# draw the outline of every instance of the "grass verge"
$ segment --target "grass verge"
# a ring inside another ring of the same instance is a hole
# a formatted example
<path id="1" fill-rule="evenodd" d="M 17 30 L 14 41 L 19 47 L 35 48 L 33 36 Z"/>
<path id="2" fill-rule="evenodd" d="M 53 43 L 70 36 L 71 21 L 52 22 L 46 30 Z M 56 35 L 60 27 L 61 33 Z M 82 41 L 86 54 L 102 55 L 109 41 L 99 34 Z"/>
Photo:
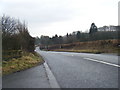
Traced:
<path id="1" fill-rule="evenodd" d="M 15 58 L 12 59 L 8 61 L 3 61 L 2 68 L 2 72 L 3 76 L 6 75 L 16 72 L 17 72 L 30 68 L 38 65 L 44 62 L 41 56 L 36 53 L 24 53 L 24 55 L 20 58 L 15 59 Z"/>
<path id="2" fill-rule="evenodd" d="M 119 55 L 120 53 L 120 45 L 119 47 L 120 43 L 119 44 L 120 40 L 114 39 L 110 39 L 112 40 L 99 40 L 93 41 L 79 42 L 71 43 L 67 44 L 63 44 L 49 45 L 48 48 L 49 51 L 59 51 L 63 52 L 61 51 L 66 52 L 70 52 L 85 53 L 92 53 L 96 54 L 105 53 L 114 53 Z"/>
<path id="3" fill-rule="evenodd" d="M 54 50 L 49 50 L 52 51 L 65 52 L 70 52 L 83 53 L 92 53 L 97 54 L 104 53 L 102 51 L 96 50 L 89 50 L 91 49 L 83 50 L 70 50 L 68 49 L 69 50 L 60 49 L 56 50 L 58 49 Z"/>

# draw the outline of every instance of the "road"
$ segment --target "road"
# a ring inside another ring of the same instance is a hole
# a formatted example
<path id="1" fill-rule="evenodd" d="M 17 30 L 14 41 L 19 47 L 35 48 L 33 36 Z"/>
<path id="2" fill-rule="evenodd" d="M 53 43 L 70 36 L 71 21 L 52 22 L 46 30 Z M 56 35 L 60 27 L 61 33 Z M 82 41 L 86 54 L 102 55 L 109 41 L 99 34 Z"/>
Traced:
<path id="1" fill-rule="evenodd" d="M 46 75 L 45 69 L 43 65 L 41 65 L 28 69 L 27 70 L 15 73 L 5 76 L 2 78 L 2 88 L 47 88 L 51 88 L 49 84 L 48 79 Z M 14 90 L 16 89 L 12 89 Z"/>
<path id="2" fill-rule="evenodd" d="M 100 54 L 94 54 L 78 53 L 60 52 L 54 52 L 48 51 L 50 52 L 44 51 L 39 51 L 38 47 L 37 49 L 37 53 L 38 52 L 41 54 L 48 64 L 55 77 L 61 88 L 118 88 L 118 56 L 114 55 Z"/>
<path id="3" fill-rule="evenodd" d="M 42 55 L 44 59 L 48 65 L 56 80 L 60 87 L 61 88 L 118 88 L 118 68 L 120 67 L 118 63 L 118 56 L 114 55 L 102 54 L 93 54 L 81 53 L 63 52 L 42 51 L 39 50 L 39 48 L 36 48 L 36 52 L 37 52 Z M 3 88 L 26 88 L 41 88 L 45 87 L 46 88 L 50 88 L 50 87 L 46 74 L 44 67 L 44 65 L 40 65 L 40 66 L 35 67 L 28 70 L 23 71 L 18 73 L 16 73 L 3 77 Z"/>

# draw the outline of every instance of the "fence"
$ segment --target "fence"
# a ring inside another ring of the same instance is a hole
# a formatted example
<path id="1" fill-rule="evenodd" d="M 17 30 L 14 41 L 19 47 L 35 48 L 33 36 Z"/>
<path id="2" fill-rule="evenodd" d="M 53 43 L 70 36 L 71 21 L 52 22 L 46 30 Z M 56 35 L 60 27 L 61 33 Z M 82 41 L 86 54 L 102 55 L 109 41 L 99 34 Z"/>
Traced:
<path id="1" fill-rule="evenodd" d="M 18 58 L 22 56 L 22 50 L 5 50 L 7 51 L 2 51 L 2 60 L 8 60 L 14 58 Z"/>

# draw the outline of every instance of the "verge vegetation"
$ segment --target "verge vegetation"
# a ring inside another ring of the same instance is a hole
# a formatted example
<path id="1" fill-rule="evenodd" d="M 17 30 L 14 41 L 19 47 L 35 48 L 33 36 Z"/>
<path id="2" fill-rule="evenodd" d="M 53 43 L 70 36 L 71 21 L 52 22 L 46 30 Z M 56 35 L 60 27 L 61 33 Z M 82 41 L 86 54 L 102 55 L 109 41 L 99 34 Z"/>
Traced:
<path id="1" fill-rule="evenodd" d="M 35 38 L 30 35 L 28 29 L 28 28 L 25 22 L 20 22 L 20 20 L 3 15 L 1 19 L 0 17 L 0 22 L 1 20 L 2 24 L 0 24 L 0 27 L 2 27 L 2 74 L 5 75 L 15 72 L 16 72 L 27 69 L 28 68 L 35 66 L 43 62 L 43 61 L 42 57 L 35 53 L 34 51 L 35 47 L 34 42 L 35 44 Z"/>
<path id="2" fill-rule="evenodd" d="M 59 51 L 72 52 L 87 53 L 97 53 L 95 54 L 104 53 L 118 53 L 119 54 L 120 53 L 120 49 L 119 44 L 120 40 L 115 39 L 113 40 L 100 40 L 94 41 L 82 42 L 78 42 L 69 44 L 65 44 L 51 45 L 47 47 L 49 48 L 43 50 L 55 51 Z"/>
<path id="3" fill-rule="evenodd" d="M 3 61 L 2 67 L 3 73 L 1 74 L 6 75 L 16 72 L 20 72 L 19 71 L 27 69 L 38 65 L 43 63 L 44 62 L 41 56 L 36 53 L 30 53 L 24 52 L 22 56 L 19 58 L 13 58 L 8 61 Z"/>

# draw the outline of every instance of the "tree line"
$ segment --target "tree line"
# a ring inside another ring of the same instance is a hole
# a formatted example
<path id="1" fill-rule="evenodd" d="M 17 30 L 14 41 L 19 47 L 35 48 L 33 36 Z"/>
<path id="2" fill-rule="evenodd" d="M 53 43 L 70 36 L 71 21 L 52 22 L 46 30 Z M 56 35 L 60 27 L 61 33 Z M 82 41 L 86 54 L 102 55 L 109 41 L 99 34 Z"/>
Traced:
<path id="1" fill-rule="evenodd" d="M 33 52 L 34 50 L 34 46 L 35 38 L 34 38 L 29 34 L 27 26 L 25 22 L 26 21 L 22 22 L 18 19 L 13 18 L 9 16 L 4 15 L 2 16 L 0 22 L 1 20 L 2 34 L 2 51 L 18 50 L 21 50 L 29 52 Z"/>
<path id="2" fill-rule="evenodd" d="M 75 31 L 77 32 L 67 33 L 66 35 L 62 36 L 58 36 L 57 34 L 54 36 L 53 37 L 45 36 L 42 35 L 41 37 L 36 37 L 35 42 L 36 45 L 44 45 L 48 46 L 46 45 L 62 44 L 67 44 L 77 42 L 93 41 L 97 40 L 101 40 L 114 39 L 120 39 L 118 35 L 120 31 L 120 26 L 118 31 L 98 31 L 98 29 L 96 25 L 94 24 L 96 23 L 92 23 L 90 27 L 89 32 Z"/>

